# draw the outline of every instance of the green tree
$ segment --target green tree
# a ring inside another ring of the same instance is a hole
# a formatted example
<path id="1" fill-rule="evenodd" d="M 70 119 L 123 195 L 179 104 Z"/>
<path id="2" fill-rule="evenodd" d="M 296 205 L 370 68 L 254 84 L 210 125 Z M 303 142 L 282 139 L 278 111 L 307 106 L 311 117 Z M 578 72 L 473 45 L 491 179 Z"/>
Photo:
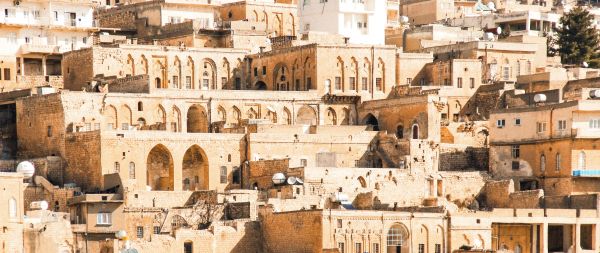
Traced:
<path id="1" fill-rule="evenodd" d="M 564 64 L 574 64 L 578 65 L 596 58 L 599 47 L 600 38 L 597 31 L 592 25 L 593 17 L 588 11 L 580 7 L 576 7 L 566 14 L 561 17 L 560 22 L 560 27 L 556 29 L 558 52 L 561 57 L 561 62 Z"/>

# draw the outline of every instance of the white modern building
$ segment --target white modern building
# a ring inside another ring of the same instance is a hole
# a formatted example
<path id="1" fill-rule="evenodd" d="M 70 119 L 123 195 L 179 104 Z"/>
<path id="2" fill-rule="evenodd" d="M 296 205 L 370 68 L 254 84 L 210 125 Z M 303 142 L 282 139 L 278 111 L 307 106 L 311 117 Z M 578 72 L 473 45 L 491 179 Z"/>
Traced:
<path id="1" fill-rule="evenodd" d="M 387 17 L 387 1 L 383 0 L 300 0 L 298 8 L 298 13 L 300 21 L 300 32 L 305 33 L 310 31 L 323 32 L 342 35 L 348 38 L 348 42 L 352 44 L 384 44 L 385 40 L 385 28 L 388 22 Z"/>
<path id="2" fill-rule="evenodd" d="M 91 32 L 95 31 L 93 17 L 93 8 L 95 4 L 90 0 L 0 0 L 0 55 L 0 89 L 9 89 L 14 88 L 16 83 L 36 82 L 34 80 L 44 80 L 48 82 L 51 76 L 60 76 L 60 53 L 81 48 L 93 44 L 90 38 Z"/>

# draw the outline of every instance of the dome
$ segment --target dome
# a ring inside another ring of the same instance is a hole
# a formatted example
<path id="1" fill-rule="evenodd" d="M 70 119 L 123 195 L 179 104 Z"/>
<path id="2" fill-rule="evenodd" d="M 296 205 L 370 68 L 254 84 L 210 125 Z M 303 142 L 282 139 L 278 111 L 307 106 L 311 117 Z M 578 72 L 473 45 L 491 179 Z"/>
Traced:
<path id="1" fill-rule="evenodd" d="M 275 173 L 272 178 L 272 182 L 277 185 L 277 184 L 281 184 L 285 182 L 286 182 L 286 176 L 282 173 Z"/>
<path id="2" fill-rule="evenodd" d="M 25 178 L 29 178 L 33 176 L 35 172 L 35 168 L 33 164 L 31 162 L 27 161 L 22 161 L 24 162 L 20 162 L 17 166 L 16 172 L 18 172 L 22 173 L 25 177 Z"/>

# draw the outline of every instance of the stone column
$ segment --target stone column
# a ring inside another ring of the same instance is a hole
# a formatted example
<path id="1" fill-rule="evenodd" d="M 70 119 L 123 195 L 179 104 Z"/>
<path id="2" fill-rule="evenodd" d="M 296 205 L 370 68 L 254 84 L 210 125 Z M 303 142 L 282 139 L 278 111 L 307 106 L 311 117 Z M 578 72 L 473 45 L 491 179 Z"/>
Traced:
<path id="1" fill-rule="evenodd" d="M 47 75 L 47 71 L 46 60 L 47 56 L 43 55 L 45 56 L 42 56 L 42 70 L 43 76 L 46 76 Z"/>
<path id="2" fill-rule="evenodd" d="M 21 55 L 20 60 L 21 76 L 25 76 L 25 72 L 24 57 L 22 56 Z"/>
<path id="3" fill-rule="evenodd" d="M 541 251 L 539 252 L 548 252 L 548 223 L 544 222 L 541 226 L 540 237 L 540 245 Z"/>

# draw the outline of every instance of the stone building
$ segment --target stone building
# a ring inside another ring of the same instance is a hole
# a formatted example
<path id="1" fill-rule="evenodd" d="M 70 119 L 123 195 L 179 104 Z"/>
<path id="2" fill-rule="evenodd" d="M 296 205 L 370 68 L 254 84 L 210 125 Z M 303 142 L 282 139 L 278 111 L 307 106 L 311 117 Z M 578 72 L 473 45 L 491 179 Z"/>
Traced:
<path id="1" fill-rule="evenodd" d="M 0 240 L 3 250 L 10 252 L 24 252 L 23 246 L 24 214 L 24 201 L 23 190 L 24 186 L 23 179 L 23 174 L 18 173 L 0 172 L 0 182 L 3 187 L 2 195 L 0 193 L 0 200 L 3 204 L 0 213 L 0 224 L 3 228 L 3 233 L 0 234 Z"/>
<path id="2" fill-rule="evenodd" d="M 94 3 L 90 0 L 72 1 L 68 4 L 62 1 L 7 1 L 0 1 L 0 8 L 4 10 L 4 14 L 0 19 L 0 25 L 3 29 L 0 33 L 0 42 L 4 45 L 0 50 L 0 90 L 7 91 L 15 89 L 29 88 L 42 84 L 50 84 L 56 86 L 62 86 L 61 71 L 61 53 L 91 45 L 92 41 L 90 36 L 92 32 L 97 31 L 93 22 L 93 11 Z"/>

